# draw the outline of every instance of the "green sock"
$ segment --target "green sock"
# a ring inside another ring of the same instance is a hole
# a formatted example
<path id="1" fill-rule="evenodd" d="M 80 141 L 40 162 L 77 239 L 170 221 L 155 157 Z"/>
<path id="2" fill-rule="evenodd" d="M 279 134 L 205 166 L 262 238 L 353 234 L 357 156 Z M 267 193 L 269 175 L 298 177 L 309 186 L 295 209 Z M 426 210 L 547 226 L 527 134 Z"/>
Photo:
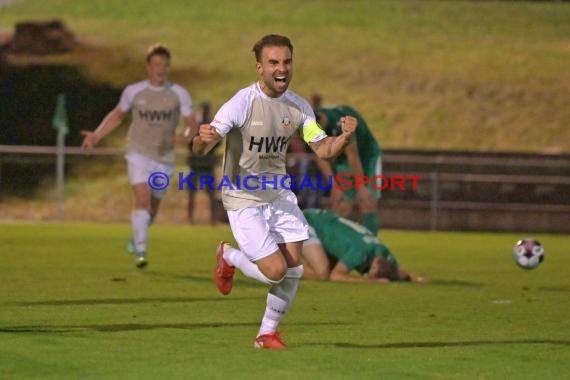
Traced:
<path id="1" fill-rule="evenodd" d="M 367 213 L 362 215 L 362 222 L 365 227 L 372 232 L 375 236 L 378 234 L 379 228 L 379 223 L 377 215 L 375 212 L 370 212 L 372 213 Z"/>

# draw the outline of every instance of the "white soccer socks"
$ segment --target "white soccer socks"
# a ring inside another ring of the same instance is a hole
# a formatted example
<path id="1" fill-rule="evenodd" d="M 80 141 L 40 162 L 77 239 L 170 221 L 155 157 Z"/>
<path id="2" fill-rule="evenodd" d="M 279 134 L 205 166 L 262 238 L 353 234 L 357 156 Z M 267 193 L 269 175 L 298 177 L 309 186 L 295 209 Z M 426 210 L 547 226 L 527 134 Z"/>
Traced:
<path id="1" fill-rule="evenodd" d="M 231 247 L 227 247 L 224 252 L 223 257 L 228 263 L 240 269 L 241 272 L 246 276 L 261 282 L 268 285 L 273 285 L 279 282 L 278 281 L 274 281 L 265 276 L 260 270 L 258 266 L 254 263 L 249 260 L 241 251 L 235 248 Z"/>
<path id="2" fill-rule="evenodd" d="M 288 268 L 285 276 L 281 282 L 272 286 L 268 294 L 266 308 L 258 335 L 262 335 L 275 332 L 281 320 L 291 305 L 296 294 L 300 280 L 303 274 L 303 266 L 301 265 L 296 267 Z"/>
<path id="3" fill-rule="evenodd" d="M 133 233 L 133 239 L 135 247 L 135 251 L 138 253 L 146 252 L 147 247 L 148 231 L 149 222 L 151 221 L 151 217 L 148 211 L 143 209 L 134 209 L 131 214 L 131 221 Z"/>
<path id="4" fill-rule="evenodd" d="M 258 335 L 262 335 L 275 332 L 281 320 L 291 305 L 296 294 L 300 280 L 303 274 L 303 264 L 295 267 L 288 268 L 284 277 L 279 281 L 273 281 L 268 278 L 260 271 L 258 266 L 252 262 L 238 249 L 231 247 L 227 247 L 223 254 L 223 258 L 230 264 L 240 269 L 243 274 L 251 278 L 272 286 L 268 292 L 266 307 Z"/>

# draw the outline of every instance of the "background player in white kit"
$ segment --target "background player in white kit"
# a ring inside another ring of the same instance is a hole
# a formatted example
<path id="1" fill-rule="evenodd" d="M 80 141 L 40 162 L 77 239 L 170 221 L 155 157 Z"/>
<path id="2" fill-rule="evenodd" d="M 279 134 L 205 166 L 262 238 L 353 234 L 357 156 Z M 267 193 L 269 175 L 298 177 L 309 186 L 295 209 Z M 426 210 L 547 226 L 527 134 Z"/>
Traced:
<path id="1" fill-rule="evenodd" d="M 143 269 L 147 264 L 147 250 L 148 228 L 156 216 L 165 190 L 158 191 L 151 188 L 148 182 L 151 173 L 160 172 L 170 176 L 174 171 L 176 129 L 181 115 L 187 128 L 197 131 L 198 126 L 192 114 L 192 102 L 190 94 L 181 86 L 168 81 L 171 53 L 165 46 L 157 44 L 150 47 L 146 56 L 146 68 L 148 79 L 127 86 L 123 92 L 119 103 L 103 120 L 94 132 L 82 131 L 84 137 L 82 148 L 91 149 L 102 139 L 119 126 L 127 113 L 132 110 L 132 121 L 128 133 L 127 151 L 125 157 L 128 164 L 129 179 L 134 193 L 134 204 L 131 217 L 133 235 L 129 243 L 128 250 L 135 255 L 136 266 Z"/>
<path id="2" fill-rule="evenodd" d="M 225 136 L 227 137 L 223 168 L 224 176 L 230 180 L 234 188 L 223 187 L 222 200 L 227 211 L 232 231 L 240 249 L 233 248 L 226 242 L 221 242 L 217 249 L 217 265 L 214 274 L 215 283 L 222 294 L 230 294 L 235 267 L 239 268 L 245 275 L 271 286 L 267 299 L 267 305 L 255 343 L 256 348 L 282 349 L 286 347 L 277 332 L 277 326 L 294 299 L 303 270 L 301 263 L 302 242 L 308 238 L 308 225 L 297 203 L 296 195 L 279 184 L 286 173 L 286 154 L 289 137 L 298 130 L 303 138 L 320 158 L 333 158 L 342 152 L 356 128 L 356 119 L 351 117 L 343 118 L 343 133 L 336 137 L 328 137 L 318 125 L 311 107 L 307 101 L 288 89 L 293 73 L 293 46 L 287 37 L 276 35 L 267 35 L 253 46 L 259 78 L 258 82 L 239 91 L 219 110 L 211 123 L 200 126 L 199 134 L 193 138 L 193 153 L 204 154 Z M 246 186 L 236 189 L 238 174 L 241 179 L 252 175 Z M 268 177 L 265 185 L 262 176 Z"/>

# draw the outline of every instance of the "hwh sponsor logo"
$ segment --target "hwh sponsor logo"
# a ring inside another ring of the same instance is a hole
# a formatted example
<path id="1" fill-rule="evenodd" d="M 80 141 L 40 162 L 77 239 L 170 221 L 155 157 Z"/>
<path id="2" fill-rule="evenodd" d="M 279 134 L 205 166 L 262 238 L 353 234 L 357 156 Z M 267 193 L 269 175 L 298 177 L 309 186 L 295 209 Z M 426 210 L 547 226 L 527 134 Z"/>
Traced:
<path id="1" fill-rule="evenodd" d="M 258 141 L 253 135 L 250 140 L 249 149 L 251 151 L 255 150 L 255 147 L 257 147 L 257 152 L 261 153 L 262 152 L 267 153 L 274 152 L 272 153 L 281 152 L 285 152 L 289 138 L 282 136 L 260 137 Z"/>
<path id="2" fill-rule="evenodd" d="M 148 110 L 144 111 L 139 111 L 138 114 L 141 119 L 152 122 L 155 121 L 170 121 L 174 118 L 173 112 L 174 114 L 173 110 L 167 111 Z"/>

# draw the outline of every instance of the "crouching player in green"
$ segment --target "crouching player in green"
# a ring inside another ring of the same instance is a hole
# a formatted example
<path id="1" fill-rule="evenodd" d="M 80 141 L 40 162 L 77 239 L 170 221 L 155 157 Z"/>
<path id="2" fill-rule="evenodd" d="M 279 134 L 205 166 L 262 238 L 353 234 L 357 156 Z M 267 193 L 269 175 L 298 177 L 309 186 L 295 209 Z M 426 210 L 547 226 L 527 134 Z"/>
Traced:
<path id="1" fill-rule="evenodd" d="M 350 282 L 374 282 L 409 281 L 421 283 L 426 282 L 426 278 L 414 275 L 401 268 L 391 251 L 371 232 L 367 228 L 360 224 L 341 217 L 331 211 L 319 209 L 304 209 L 303 213 L 309 224 L 309 239 L 304 242 L 302 254 L 304 269 L 304 278 L 311 279 Z M 350 273 L 354 270 L 358 272 L 363 276 L 355 276 Z"/>

